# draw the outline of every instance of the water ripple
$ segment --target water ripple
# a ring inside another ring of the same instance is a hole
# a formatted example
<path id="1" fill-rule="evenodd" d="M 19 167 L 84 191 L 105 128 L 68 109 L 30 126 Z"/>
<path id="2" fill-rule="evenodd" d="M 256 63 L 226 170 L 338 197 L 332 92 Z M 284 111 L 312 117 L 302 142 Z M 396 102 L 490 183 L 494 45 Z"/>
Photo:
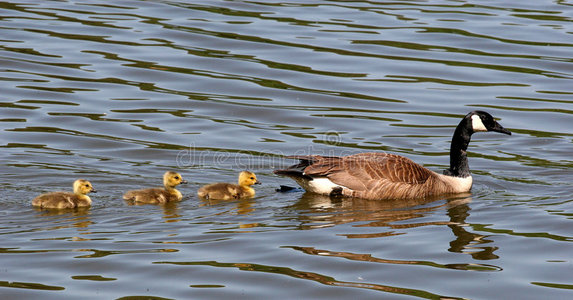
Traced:
<path id="1" fill-rule="evenodd" d="M 572 5 L 566 1 L 389 1 L 178 1 L 44 1 L 19 0 L 0 3 L 0 118 L 1 216 L 3 297 L 86 297 L 96 291 L 98 299 L 275 297 L 278 292 L 299 298 L 372 298 L 405 296 L 423 298 L 570 298 L 571 287 L 562 279 L 570 274 L 572 187 L 571 169 L 573 72 L 571 55 Z M 475 183 L 471 194 L 409 201 L 378 202 L 324 197 L 300 192 L 278 193 L 274 189 L 291 182 L 273 175 L 271 170 L 293 163 L 286 155 L 299 154 L 343 155 L 366 151 L 392 152 L 404 155 L 438 172 L 447 168 L 450 137 L 460 118 L 474 109 L 490 111 L 513 135 L 509 137 L 492 134 L 474 134 L 468 152 Z M 30 208 L 30 202 L 38 194 L 54 190 L 69 190 L 78 177 L 89 179 L 98 190 L 91 210 L 44 211 Z M 161 173 L 177 168 L 187 180 L 183 202 L 165 206 L 130 205 L 121 199 L 125 190 L 161 186 Z M 218 181 L 233 182 L 239 169 L 253 169 L 263 183 L 251 201 L 201 201 L 194 196 L 200 185 Z"/>

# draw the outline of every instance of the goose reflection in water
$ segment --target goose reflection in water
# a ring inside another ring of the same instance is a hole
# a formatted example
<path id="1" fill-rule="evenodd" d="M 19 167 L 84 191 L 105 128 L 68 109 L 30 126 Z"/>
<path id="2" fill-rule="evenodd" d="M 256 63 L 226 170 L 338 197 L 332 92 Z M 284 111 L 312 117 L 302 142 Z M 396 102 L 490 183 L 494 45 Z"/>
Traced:
<path id="1" fill-rule="evenodd" d="M 346 234 L 339 234 L 348 238 L 373 238 L 393 236 L 405 234 L 400 229 L 428 226 L 448 226 L 456 238 L 449 243 L 448 251 L 453 252 L 470 254 L 474 259 L 483 260 L 489 260 L 499 258 L 494 253 L 499 247 L 485 245 L 493 242 L 484 235 L 476 233 L 468 232 L 466 220 L 469 215 L 471 198 L 469 193 L 445 199 L 445 203 L 437 198 L 429 198 L 389 201 L 376 201 L 353 198 L 337 198 L 309 193 L 305 193 L 293 207 L 304 212 L 299 215 L 300 229 L 315 229 L 350 223 L 358 223 L 353 227 L 378 227 L 390 229 L 385 231 L 372 233 Z M 415 219 L 423 217 L 444 209 L 450 220 L 445 221 L 415 222 Z M 298 249 L 309 254 L 316 254 L 313 249 Z M 364 254 L 353 255 L 354 259 L 363 260 Z M 328 250 L 320 250 L 321 253 L 328 253 Z M 370 261 L 371 257 L 364 259 Z"/>

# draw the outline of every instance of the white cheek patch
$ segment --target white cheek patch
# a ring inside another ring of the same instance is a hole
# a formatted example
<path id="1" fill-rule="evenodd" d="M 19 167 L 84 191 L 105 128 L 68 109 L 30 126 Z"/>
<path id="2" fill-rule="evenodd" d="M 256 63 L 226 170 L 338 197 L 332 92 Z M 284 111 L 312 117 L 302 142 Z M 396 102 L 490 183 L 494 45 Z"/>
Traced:
<path id="1" fill-rule="evenodd" d="M 478 115 L 474 115 L 471 117 L 472 121 L 472 127 L 474 132 L 487 131 L 488 131 L 481 119 Z"/>

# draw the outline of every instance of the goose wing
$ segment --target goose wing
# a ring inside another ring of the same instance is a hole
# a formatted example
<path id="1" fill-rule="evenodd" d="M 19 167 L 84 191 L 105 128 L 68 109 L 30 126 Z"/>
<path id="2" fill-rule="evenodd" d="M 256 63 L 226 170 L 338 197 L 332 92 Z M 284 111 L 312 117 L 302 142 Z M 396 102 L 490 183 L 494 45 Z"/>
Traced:
<path id="1" fill-rule="evenodd" d="M 378 186 L 389 184 L 422 184 L 428 180 L 433 174 L 433 172 L 415 163 L 411 160 L 405 157 L 393 154 L 379 153 L 362 153 L 343 157 L 321 156 L 314 155 L 308 156 L 294 156 L 301 161 L 297 166 L 302 169 L 304 175 L 312 177 L 326 177 L 336 184 L 344 186 L 355 191 L 366 191 Z"/>

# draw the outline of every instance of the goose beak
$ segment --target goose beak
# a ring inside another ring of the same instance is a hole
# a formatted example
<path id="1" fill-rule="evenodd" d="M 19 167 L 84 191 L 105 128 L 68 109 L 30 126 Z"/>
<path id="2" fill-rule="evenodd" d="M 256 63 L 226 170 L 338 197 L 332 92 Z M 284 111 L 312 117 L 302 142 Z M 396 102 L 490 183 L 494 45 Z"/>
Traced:
<path id="1" fill-rule="evenodd" d="M 189 182 L 185 180 L 183 180 L 179 183 L 182 184 L 186 184 Z"/>
<path id="2" fill-rule="evenodd" d="M 90 192 L 93 193 L 97 193 L 97 190 L 96 190 L 92 188 Z"/>
<path id="3" fill-rule="evenodd" d="M 512 133 L 497 122 L 495 122 L 494 126 L 490 129 L 489 130 L 489 131 L 493 131 L 509 135 L 513 134 Z"/>
<path id="4" fill-rule="evenodd" d="M 263 184 L 261 182 L 257 180 L 254 184 L 258 185 Z"/>

